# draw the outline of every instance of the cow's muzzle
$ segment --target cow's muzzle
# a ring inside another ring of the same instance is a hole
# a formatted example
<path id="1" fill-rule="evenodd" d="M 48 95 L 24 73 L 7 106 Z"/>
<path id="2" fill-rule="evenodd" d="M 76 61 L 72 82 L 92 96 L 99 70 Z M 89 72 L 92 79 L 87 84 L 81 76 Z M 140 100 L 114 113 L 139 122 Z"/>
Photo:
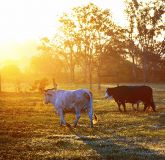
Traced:
<path id="1" fill-rule="evenodd" d="M 110 96 L 106 93 L 104 97 L 105 99 L 109 99 L 109 100 L 113 98 L 114 97 Z"/>

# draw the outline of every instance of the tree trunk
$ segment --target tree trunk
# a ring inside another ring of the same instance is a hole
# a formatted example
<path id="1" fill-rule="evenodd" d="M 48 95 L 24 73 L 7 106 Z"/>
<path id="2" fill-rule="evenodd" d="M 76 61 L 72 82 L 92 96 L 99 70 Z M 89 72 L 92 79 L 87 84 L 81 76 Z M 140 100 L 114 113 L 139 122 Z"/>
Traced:
<path id="1" fill-rule="evenodd" d="M 74 67 L 73 65 L 70 70 L 70 77 L 71 83 L 74 83 L 75 80 Z"/>
<path id="2" fill-rule="evenodd" d="M 90 90 L 92 90 L 92 64 L 90 62 L 89 69 L 89 80 Z"/>
<path id="3" fill-rule="evenodd" d="M 101 89 L 101 80 L 100 73 L 100 69 L 98 67 L 98 74 L 97 72 L 98 80 L 98 91 L 102 90 Z"/>
<path id="4" fill-rule="evenodd" d="M 87 83 L 88 83 L 88 68 L 89 70 L 88 61 L 89 63 L 87 56 L 87 47 L 85 45 L 85 61 L 84 66 L 85 64 L 84 69 L 84 82 Z"/>
<path id="5" fill-rule="evenodd" d="M 147 56 L 145 51 L 144 50 L 143 57 L 143 82 L 146 83 L 147 81 Z"/>
<path id="6" fill-rule="evenodd" d="M 135 59 L 133 55 L 132 60 L 132 71 L 133 77 L 133 81 L 136 82 L 137 78 L 135 66 Z"/>
<path id="7" fill-rule="evenodd" d="M 90 90 L 92 90 L 92 50 L 93 49 L 89 48 L 90 59 L 89 60 L 89 80 L 90 86 Z"/>
<path id="8" fill-rule="evenodd" d="M 84 66 L 83 70 L 84 68 L 84 75 L 83 79 L 84 83 L 87 83 L 88 81 L 87 82 L 88 78 L 88 73 L 87 75 L 88 66 L 86 62 L 85 62 Z"/>
<path id="9" fill-rule="evenodd" d="M 74 72 L 75 66 L 74 65 L 74 61 L 73 54 L 74 52 L 71 45 L 70 47 L 70 74 L 71 78 L 70 76 L 71 83 L 74 83 L 74 75 L 75 77 Z"/>

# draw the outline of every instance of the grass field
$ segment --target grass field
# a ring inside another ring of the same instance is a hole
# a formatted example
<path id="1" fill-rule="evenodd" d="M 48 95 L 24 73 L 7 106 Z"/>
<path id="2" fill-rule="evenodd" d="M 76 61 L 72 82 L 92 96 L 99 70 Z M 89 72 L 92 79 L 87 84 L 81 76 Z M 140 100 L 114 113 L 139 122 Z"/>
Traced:
<path id="1" fill-rule="evenodd" d="M 110 159 L 133 160 L 146 159 L 150 160 L 165 159 L 165 84 L 157 85 L 152 84 L 151 86 L 154 92 L 154 99 L 157 107 L 157 113 L 149 112 L 146 113 L 142 112 L 143 107 L 141 104 L 139 112 L 134 112 L 129 104 L 127 104 L 127 113 L 120 113 L 114 101 L 103 100 L 105 88 L 108 86 L 103 85 L 102 90 L 99 94 L 94 86 L 94 109 L 100 121 L 92 128 L 90 128 L 87 112 L 82 114 L 78 124 L 77 128 L 69 127 L 60 127 L 59 122 L 59 118 L 56 114 L 53 107 L 50 105 L 45 105 L 42 103 L 43 95 L 36 93 L 0 93 L 0 159 L 8 160 L 17 159 L 31 159 L 35 160 L 44 159 L 49 159 L 53 160 L 58 159 Z M 68 86 L 62 84 L 59 88 L 69 89 L 84 88 L 85 86 L 74 85 Z M 65 117 L 68 123 L 72 124 L 74 119 L 75 114 L 66 114 Z"/>

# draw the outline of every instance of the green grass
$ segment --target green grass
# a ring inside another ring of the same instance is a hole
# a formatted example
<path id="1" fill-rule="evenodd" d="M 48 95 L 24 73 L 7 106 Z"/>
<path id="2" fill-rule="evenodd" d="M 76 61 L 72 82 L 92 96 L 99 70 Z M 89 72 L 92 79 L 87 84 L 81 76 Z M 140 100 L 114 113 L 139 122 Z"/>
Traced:
<path id="1" fill-rule="evenodd" d="M 35 93 L 2 93 L 0 96 L 0 159 L 21 159 L 32 159 L 36 160 L 41 159 L 106 159 L 119 159 L 123 160 L 128 159 L 132 160 L 146 159 L 150 160 L 161 159 L 165 159 L 165 85 L 151 85 L 154 90 L 154 99 L 158 107 L 156 113 L 150 112 L 146 113 L 142 112 L 143 107 L 141 104 L 139 112 L 134 112 L 129 104 L 127 104 L 127 113 L 120 113 L 114 101 L 108 101 L 103 99 L 106 84 L 100 93 L 97 92 L 96 86 L 94 86 L 94 109 L 100 121 L 92 128 L 90 128 L 89 120 L 87 114 L 88 113 L 83 113 L 76 128 L 70 127 L 60 127 L 59 122 L 59 118 L 56 114 L 53 107 L 50 105 L 43 105 L 42 100 L 42 95 Z M 69 89 L 82 88 L 86 88 L 86 86 L 72 85 L 73 86 L 65 85 L 61 85 L 60 88 Z M 68 123 L 72 125 L 75 115 L 73 114 L 66 114 L 65 117 Z"/>

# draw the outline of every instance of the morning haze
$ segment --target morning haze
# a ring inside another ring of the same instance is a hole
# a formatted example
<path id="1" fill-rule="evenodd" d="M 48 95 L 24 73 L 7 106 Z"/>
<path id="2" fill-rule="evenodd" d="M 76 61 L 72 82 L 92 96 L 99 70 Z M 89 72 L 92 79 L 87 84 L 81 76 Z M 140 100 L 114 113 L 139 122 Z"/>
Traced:
<path id="1" fill-rule="evenodd" d="M 165 4 L 164 0 L 51 0 L 5 0 L 0 2 L 0 121 L 1 125 L 0 130 L 0 159 L 96 159 L 126 159 L 131 160 L 138 159 L 142 160 L 161 159 L 165 159 L 165 131 L 164 127 L 165 117 L 165 34 Z"/>

